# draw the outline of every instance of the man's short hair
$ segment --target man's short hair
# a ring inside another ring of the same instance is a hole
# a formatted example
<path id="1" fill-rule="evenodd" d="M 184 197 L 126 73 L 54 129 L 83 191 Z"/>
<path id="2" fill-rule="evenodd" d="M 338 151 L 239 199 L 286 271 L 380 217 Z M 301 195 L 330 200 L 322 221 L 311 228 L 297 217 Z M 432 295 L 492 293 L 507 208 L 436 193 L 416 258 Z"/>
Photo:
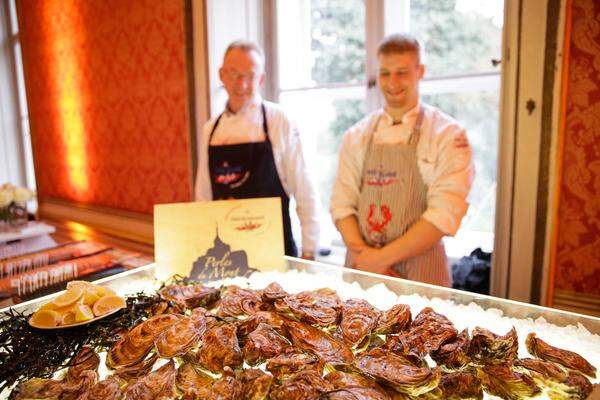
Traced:
<path id="1" fill-rule="evenodd" d="M 228 53 L 234 50 L 240 50 L 248 52 L 252 51 L 256 52 L 259 57 L 260 62 L 263 69 L 265 64 L 265 59 L 264 52 L 260 46 L 254 42 L 247 40 L 236 40 L 229 44 L 224 54 L 224 60 Z"/>
<path id="2" fill-rule="evenodd" d="M 385 37 L 380 44 L 377 50 L 377 55 L 385 54 L 386 55 L 396 53 L 402 53 L 411 52 L 415 53 L 419 62 L 421 58 L 420 49 L 420 44 L 414 36 L 406 33 L 397 33 Z"/>

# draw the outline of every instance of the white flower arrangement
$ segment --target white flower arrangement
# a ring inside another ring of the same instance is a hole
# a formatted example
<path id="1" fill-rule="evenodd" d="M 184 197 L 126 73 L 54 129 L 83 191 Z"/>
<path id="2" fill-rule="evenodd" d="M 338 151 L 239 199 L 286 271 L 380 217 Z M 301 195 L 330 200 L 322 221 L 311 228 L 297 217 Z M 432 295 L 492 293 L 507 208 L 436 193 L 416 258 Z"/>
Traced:
<path id="1" fill-rule="evenodd" d="M 9 183 L 4 183 L 0 188 L 0 207 L 5 207 L 9 206 L 13 202 L 23 203 L 29 201 L 35 197 L 35 193 L 32 191 L 24 187 L 14 186 Z"/>
<path id="2" fill-rule="evenodd" d="M 0 189 L 0 208 L 7 207 L 13 200 L 13 192 L 5 189 Z"/>
<path id="3" fill-rule="evenodd" d="M 23 221 L 27 222 L 27 210 L 26 203 L 35 197 L 35 193 L 27 188 L 15 186 L 9 183 L 4 183 L 0 188 L 0 222 L 3 221 L 10 224 L 18 224 Z"/>

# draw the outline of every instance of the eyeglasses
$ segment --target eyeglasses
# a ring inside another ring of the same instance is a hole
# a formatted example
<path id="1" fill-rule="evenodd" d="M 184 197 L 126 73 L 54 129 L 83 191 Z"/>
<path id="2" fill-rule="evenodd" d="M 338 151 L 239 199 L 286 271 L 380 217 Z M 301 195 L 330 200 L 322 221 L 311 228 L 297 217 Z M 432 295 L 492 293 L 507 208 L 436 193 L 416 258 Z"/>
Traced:
<path id="1" fill-rule="evenodd" d="M 234 70 L 227 69 L 223 69 L 224 73 L 231 79 L 235 81 L 236 81 L 241 78 L 244 80 L 250 81 L 254 80 L 257 76 L 257 73 L 256 73 L 252 71 L 244 73 L 241 73 Z"/>

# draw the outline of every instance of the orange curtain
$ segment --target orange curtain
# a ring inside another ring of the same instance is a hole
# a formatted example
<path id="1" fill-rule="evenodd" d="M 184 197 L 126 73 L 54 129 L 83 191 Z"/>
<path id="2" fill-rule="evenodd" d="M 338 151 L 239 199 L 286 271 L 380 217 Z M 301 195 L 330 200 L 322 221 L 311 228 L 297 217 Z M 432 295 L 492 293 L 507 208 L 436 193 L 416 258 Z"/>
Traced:
<path id="1" fill-rule="evenodd" d="M 17 4 L 38 194 L 41 199 L 48 197 L 151 214 L 153 204 L 191 200 L 191 180 L 192 180 L 185 49 L 184 0 L 155 1 L 151 0 L 18 0 Z"/>
<path id="2" fill-rule="evenodd" d="M 558 197 L 557 224 L 554 234 L 554 245 L 552 249 L 551 279 L 548 299 L 552 301 L 553 290 L 562 290 L 587 295 L 600 295 L 600 129 L 600 33 L 600 2 L 592 0 L 570 0 L 567 6 L 567 25 L 565 41 L 565 64 L 563 80 L 563 109 L 560 145 L 559 174 L 560 178 Z"/>

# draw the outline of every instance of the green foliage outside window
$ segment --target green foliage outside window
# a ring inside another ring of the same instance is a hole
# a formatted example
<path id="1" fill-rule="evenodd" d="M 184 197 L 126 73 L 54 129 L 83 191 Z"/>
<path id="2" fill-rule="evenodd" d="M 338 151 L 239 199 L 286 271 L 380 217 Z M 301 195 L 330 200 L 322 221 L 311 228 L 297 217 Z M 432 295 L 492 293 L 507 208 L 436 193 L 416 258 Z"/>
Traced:
<path id="1" fill-rule="evenodd" d="M 312 78 L 317 84 L 343 82 L 348 83 L 364 82 L 365 60 L 365 13 L 364 0 L 312 0 L 311 4 L 312 42 L 311 48 L 315 62 L 312 69 Z"/>
<path id="2" fill-rule="evenodd" d="M 491 16 L 475 11 L 463 12 L 457 9 L 458 0 L 410 0 L 410 30 L 422 44 L 427 77 L 438 76 L 459 75 L 498 71 L 491 65 L 491 59 L 500 58 L 501 34 L 501 23 L 493 21 Z M 475 230 L 493 231 L 495 204 L 498 134 L 498 92 L 479 91 L 475 87 L 473 91 L 457 93 L 442 93 L 423 96 L 424 101 L 437 107 L 455 118 L 466 128 L 475 152 L 476 177 L 470 198 L 474 210 L 463 222 L 463 226 Z M 336 83 L 359 83 L 365 81 L 365 0 L 311 0 L 311 49 L 313 57 L 312 78 L 316 85 Z M 321 182 L 323 204 L 327 207 L 337 164 L 337 157 L 343 133 L 366 114 L 364 99 L 348 98 L 332 99 L 335 116 L 325 127 L 326 132 L 318 138 L 318 153 L 323 163 Z"/>
<path id="3" fill-rule="evenodd" d="M 446 75 L 490 71 L 495 71 L 490 59 L 499 58 L 501 41 L 501 27 L 494 24 L 491 17 L 486 17 L 475 12 L 466 13 L 456 12 L 457 0 L 411 0 L 411 33 L 418 39 L 421 44 L 428 76 Z"/>

